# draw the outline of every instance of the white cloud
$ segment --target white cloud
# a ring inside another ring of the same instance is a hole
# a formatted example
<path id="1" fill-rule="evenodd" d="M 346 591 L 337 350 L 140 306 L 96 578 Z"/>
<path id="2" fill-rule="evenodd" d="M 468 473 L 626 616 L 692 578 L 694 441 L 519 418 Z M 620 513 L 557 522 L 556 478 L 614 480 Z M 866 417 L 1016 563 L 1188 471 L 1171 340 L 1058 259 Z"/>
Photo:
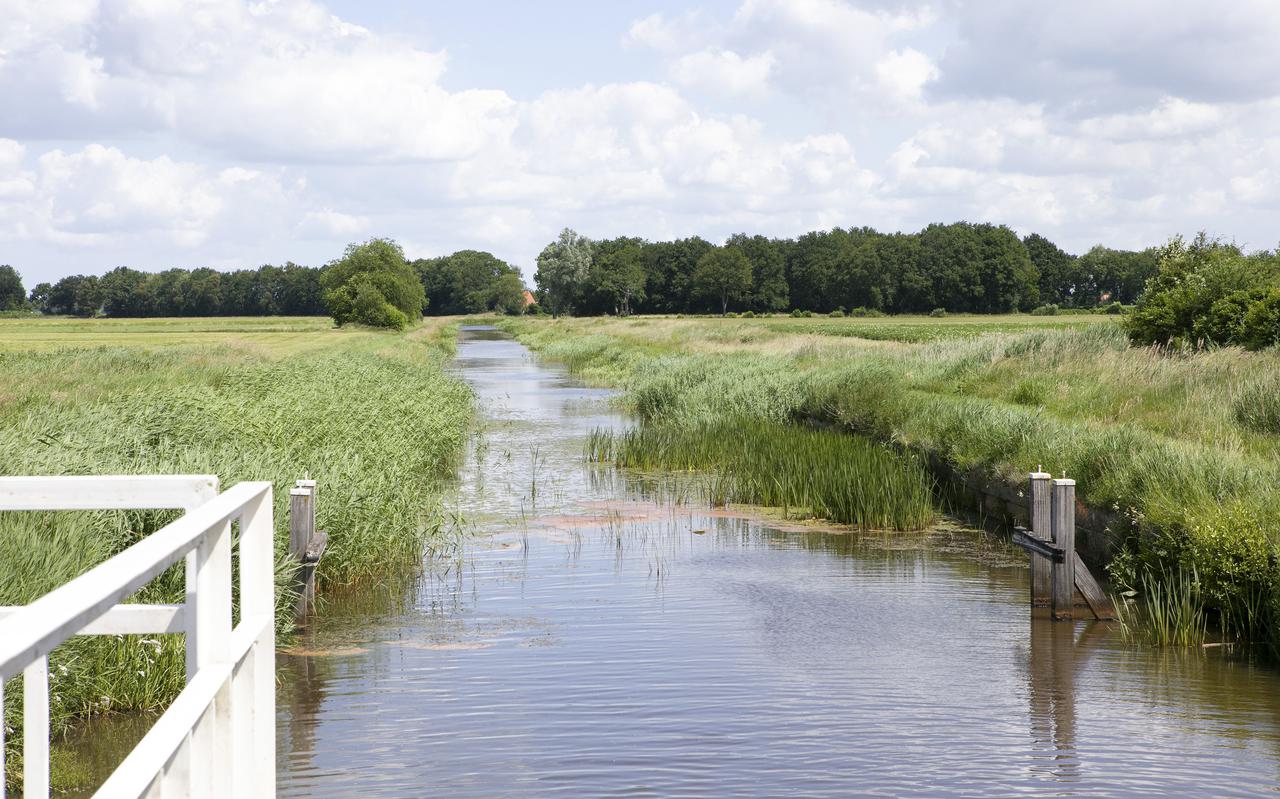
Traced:
<path id="1" fill-rule="evenodd" d="M 775 62 L 772 53 L 766 52 L 744 58 L 731 50 L 717 50 L 711 49 L 688 54 L 677 59 L 670 68 L 672 79 L 683 86 L 720 94 L 734 96 L 763 94 L 767 89 L 769 78 Z"/>
<path id="2" fill-rule="evenodd" d="M 841 0 L 742 0 L 733 11 L 653 14 L 604 32 L 571 27 L 547 52 L 585 35 L 631 48 L 602 81 L 591 69 L 535 87 L 470 89 L 453 59 L 478 58 L 477 43 L 442 41 L 429 47 L 337 17 L 318 0 L 202 0 L 197 5 L 169 0 L 0 0 L 0 233 L 8 251 L 58 264 L 81 260 L 104 268 L 137 255 L 155 266 L 265 259 L 326 260 L 353 238 L 388 234 L 433 250 L 480 246 L 526 264 L 563 224 L 594 235 L 719 236 L 739 229 L 785 235 L 833 224 L 917 228 L 930 221 L 971 218 L 1039 230 L 1074 250 L 1095 242 L 1138 245 L 1203 228 L 1270 244 L 1280 207 L 1280 73 L 1271 68 L 1280 10 L 1261 0 L 1212 7 L 1192 2 L 1077 3 L 1030 10 L 1014 1 L 918 3 Z M 512 69 L 538 73 L 537 59 L 513 62 Z"/>
<path id="3" fill-rule="evenodd" d="M 165 156 L 150 159 L 132 158 L 115 147 L 91 144 L 77 151 L 50 150 L 29 164 L 5 159 L 0 168 L 0 216 L 10 221 L 0 229 L 0 237 L 33 239 L 70 246 L 93 247 L 121 239 L 186 249 L 203 246 L 218 232 L 239 238 L 274 230 L 274 224 L 291 213 L 292 198 L 278 175 L 240 168 L 212 169 L 199 163 L 175 161 Z M 11 149 L 0 143 L 0 151 Z"/>
<path id="4" fill-rule="evenodd" d="M 677 52 L 697 48 L 705 38 L 708 24 L 699 10 L 685 12 L 673 18 L 669 18 L 659 12 L 635 21 L 631 25 L 623 39 L 624 46 L 633 47 L 645 47 L 666 52 Z"/>

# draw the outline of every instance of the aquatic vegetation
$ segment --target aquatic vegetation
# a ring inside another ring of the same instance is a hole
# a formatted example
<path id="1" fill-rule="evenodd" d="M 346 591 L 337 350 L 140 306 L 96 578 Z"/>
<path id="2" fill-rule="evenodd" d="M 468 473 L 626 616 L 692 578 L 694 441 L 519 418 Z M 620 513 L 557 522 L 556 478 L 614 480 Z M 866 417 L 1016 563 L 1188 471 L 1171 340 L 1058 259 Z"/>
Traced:
<path id="1" fill-rule="evenodd" d="M 715 475 L 705 485 L 708 504 L 746 503 L 783 508 L 788 515 L 811 516 L 871 529 L 911 530 L 925 528 L 936 516 L 931 493 L 932 480 L 916 460 L 868 440 L 829 431 L 813 430 L 756 418 L 732 418 L 722 421 L 685 425 L 650 423 L 618 433 L 606 430 L 593 431 L 587 443 L 589 459 L 641 470 L 705 471 Z"/>
<path id="2" fill-rule="evenodd" d="M 288 630 L 287 489 L 301 476 L 319 481 L 318 523 L 330 536 L 321 570 L 322 586 L 377 581 L 420 564 L 424 547 L 443 520 L 438 497 L 462 450 L 472 415 L 471 390 L 444 370 L 447 354 L 439 328 L 424 327 L 405 335 L 311 328 L 312 320 L 300 320 L 303 338 L 281 333 L 278 351 L 270 335 L 255 335 L 247 341 L 225 332 L 220 345 L 99 347 L 0 353 L 0 474 L 217 474 L 225 487 L 245 479 L 275 482 L 280 629 Z M 177 637 L 74 638 L 56 650 L 52 659 L 52 722 L 55 735 L 77 718 L 100 712 L 162 708 L 183 684 L 183 642 Z M 0 604 L 24 604 L 65 582 L 163 525 L 172 513 L 0 513 Z M 139 593 L 140 601 L 180 602 L 183 575 L 173 568 Z M 6 724 L 18 730 L 20 679 L 6 684 Z M 77 335 L 94 329 L 95 321 L 80 321 L 70 328 Z M 234 330 L 235 320 L 216 320 Z"/>
<path id="3" fill-rule="evenodd" d="M 643 325 L 610 319 L 571 319 L 552 324 L 514 319 L 502 325 L 548 358 L 573 352 L 572 368 L 624 389 L 623 404 L 648 422 L 692 427 L 727 418 L 831 424 L 936 460 L 962 472 L 975 471 L 1016 483 L 1037 465 L 1078 479 L 1081 500 L 1116 515 L 1121 557 L 1111 570 L 1113 582 L 1130 587 L 1142 570 L 1196 569 L 1204 586 L 1198 596 L 1211 620 L 1235 634 L 1280 645 L 1280 438 L 1267 432 L 1280 371 L 1280 351 L 1247 352 L 1232 347 L 1188 351 L 1133 346 L 1115 317 L 1060 315 L 1049 317 L 842 319 L 646 319 Z M 921 343 L 879 340 L 863 326 L 880 324 L 921 333 L 930 325 L 955 327 L 953 333 L 928 334 Z"/>
<path id="4" fill-rule="evenodd" d="M 1133 598 L 1116 603 L 1124 635 L 1129 640 L 1157 646 L 1198 646 L 1204 642 L 1207 629 L 1207 620 L 1201 596 L 1201 587 L 1196 570 L 1180 570 L 1157 573 L 1144 571 L 1140 580 L 1140 589 Z"/>

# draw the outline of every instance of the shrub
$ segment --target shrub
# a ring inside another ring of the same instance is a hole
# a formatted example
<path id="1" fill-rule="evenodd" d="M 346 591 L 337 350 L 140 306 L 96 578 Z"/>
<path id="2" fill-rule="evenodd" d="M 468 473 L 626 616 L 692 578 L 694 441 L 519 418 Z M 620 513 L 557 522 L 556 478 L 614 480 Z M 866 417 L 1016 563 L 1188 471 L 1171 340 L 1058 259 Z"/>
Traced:
<path id="1" fill-rule="evenodd" d="M 845 318 L 845 311 L 838 309 L 829 312 L 828 316 L 832 318 Z"/>
<path id="2" fill-rule="evenodd" d="M 1257 350 L 1280 344 L 1280 289 L 1274 288 L 1251 303 L 1245 313 L 1241 324 L 1239 337 L 1242 344 L 1249 349 Z"/>
<path id="3" fill-rule="evenodd" d="M 1055 304 L 1045 304 L 1037 307 L 1030 311 L 1030 315 L 1043 316 L 1050 316 L 1057 315 L 1059 310 L 1059 306 Z"/>
<path id="4" fill-rule="evenodd" d="M 1126 330 L 1134 342 L 1143 344 L 1240 343 L 1256 348 L 1267 346 L 1268 311 L 1258 310 L 1249 341 L 1245 340 L 1245 318 L 1254 303 L 1275 290 L 1280 281 L 1280 255 L 1266 252 L 1246 256 L 1235 246 L 1202 235 L 1188 245 L 1180 237 L 1172 240 L 1161 250 L 1158 275 L 1148 281 L 1145 291 L 1125 321 Z"/>
<path id="5" fill-rule="evenodd" d="M 1121 315 L 1126 311 L 1122 303 L 1118 301 L 1114 301 L 1103 308 L 1102 312 L 1108 315 Z"/>
<path id="6" fill-rule="evenodd" d="M 944 308 L 934 308 L 928 315 L 929 317 L 934 318 L 941 318 L 946 316 L 948 314 Z"/>
<path id="7" fill-rule="evenodd" d="M 741 318 L 745 318 L 750 319 L 755 318 L 755 314 L 752 310 L 748 310 L 741 313 Z"/>
<path id="8" fill-rule="evenodd" d="M 804 312 L 800 309 L 796 308 L 791 311 L 790 316 L 794 318 L 801 318 L 804 316 Z"/>

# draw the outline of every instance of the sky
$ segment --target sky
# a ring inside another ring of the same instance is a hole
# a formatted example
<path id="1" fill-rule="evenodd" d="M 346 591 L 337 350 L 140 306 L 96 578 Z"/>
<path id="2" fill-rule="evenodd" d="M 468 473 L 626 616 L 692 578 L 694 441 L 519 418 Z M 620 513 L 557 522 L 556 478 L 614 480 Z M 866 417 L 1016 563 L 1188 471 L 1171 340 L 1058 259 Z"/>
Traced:
<path id="1" fill-rule="evenodd" d="M 1251 248 L 1275 248 L 1280 232 L 1280 2 L 1169 0 L 982 1 L 790 0 L 557 2 L 316 0 L 0 0 L 0 262 L 14 265 L 30 285 L 74 273 L 99 274 L 116 266 L 241 268 L 288 261 L 319 266 L 368 237 L 394 237 L 411 258 L 485 249 L 533 274 L 536 254 L 566 226 L 595 239 L 630 234 L 655 239 L 701 235 L 717 243 L 737 231 L 783 237 L 836 226 L 914 231 L 931 222 L 982 221 L 1042 234 L 1077 254 L 1096 244 L 1135 249 L 1204 230 Z"/>

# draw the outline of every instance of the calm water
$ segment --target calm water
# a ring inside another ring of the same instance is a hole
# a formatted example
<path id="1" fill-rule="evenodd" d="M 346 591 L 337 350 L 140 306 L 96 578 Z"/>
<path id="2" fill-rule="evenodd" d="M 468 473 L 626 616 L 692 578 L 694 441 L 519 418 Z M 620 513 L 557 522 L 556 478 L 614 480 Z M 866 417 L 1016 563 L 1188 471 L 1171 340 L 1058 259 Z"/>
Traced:
<path id="1" fill-rule="evenodd" d="M 463 332 L 456 367 L 477 393 L 486 422 L 459 477 L 457 508 L 473 533 L 459 553 L 434 557 L 429 576 L 407 591 L 395 587 L 332 603 L 323 621 L 280 666 L 279 737 L 280 795 L 293 797 L 774 796 L 1255 796 L 1280 794 L 1280 683 L 1274 670 L 1210 654 L 1128 649 L 1110 624 L 1058 624 L 1029 617 L 1024 561 L 979 533 L 954 526 L 919 535 L 853 535 L 646 502 L 644 486 L 582 462 L 583 437 L 595 426 L 626 424 L 608 408 L 608 393 L 583 387 L 494 330 L 470 329 Z"/>

